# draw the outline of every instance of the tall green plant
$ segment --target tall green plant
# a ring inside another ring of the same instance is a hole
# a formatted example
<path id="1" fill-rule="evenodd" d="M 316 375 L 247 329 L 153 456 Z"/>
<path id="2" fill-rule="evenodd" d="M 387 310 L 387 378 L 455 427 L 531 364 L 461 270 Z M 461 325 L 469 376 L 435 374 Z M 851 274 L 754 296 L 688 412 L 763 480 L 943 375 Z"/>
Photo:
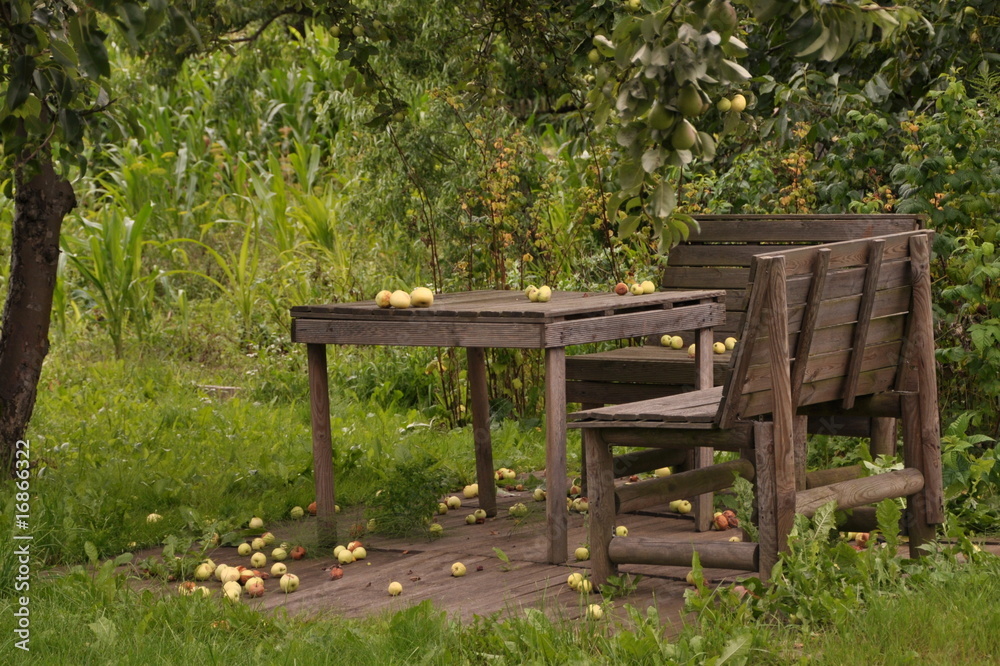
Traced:
<path id="1" fill-rule="evenodd" d="M 98 220 L 80 219 L 89 235 L 82 239 L 67 235 L 63 236 L 63 246 L 69 261 L 86 283 L 86 292 L 99 309 L 98 318 L 112 340 L 116 358 L 122 358 L 124 336 L 127 325 L 132 321 L 141 337 L 150 315 L 151 276 L 143 273 L 142 259 L 145 229 L 152 213 L 152 205 L 146 203 L 133 218 L 124 215 L 118 206 L 111 206 L 100 212 Z"/>

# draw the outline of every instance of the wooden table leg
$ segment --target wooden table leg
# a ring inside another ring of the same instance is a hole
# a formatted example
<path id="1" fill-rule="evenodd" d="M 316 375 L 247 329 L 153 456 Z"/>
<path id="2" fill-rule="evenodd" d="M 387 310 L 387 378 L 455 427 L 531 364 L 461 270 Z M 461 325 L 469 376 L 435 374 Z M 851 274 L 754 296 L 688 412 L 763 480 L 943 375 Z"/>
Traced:
<path id="1" fill-rule="evenodd" d="M 568 520 L 566 503 L 567 491 L 566 397 L 565 380 L 565 348 L 545 349 L 545 399 L 546 421 L 546 501 L 548 546 L 547 561 L 552 564 L 564 563 L 567 558 L 568 534 Z"/>
<path id="2" fill-rule="evenodd" d="M 314 464 L 314 478 L 317 507 L 317 534 L 320 547 L 327 548 L 334 546 L 337 541 L 337 521 L 335 509 L 335 488 L 331 434 L 329 393 L 326 348 L 325 344 L 307 344 L 307 351 L 311 414 L 312 441 Z"/>
<path id="3" fill-rule="evenodd" d="M 710 327 L 696 331 L 695 379 L 697 390 L 704 390 L 712 387 L 714 382 L 713 337 L 713 332 Z M 695 527 L 697 531 L 708 531 L 711 527 L 714 510 L 714 493 L 705 493 L 693 498 L 693 513 L 695 520 Z M 714 452 L 712 448 L 706 447 L 696 447 L 693 453 L 693 469 L 701 469 L 711 466 L 714 462 Z"/>
<path id="4" fill-rule="evenodd" d="M 496 515 L 496 486 L 494 474 L 491 435 L 489 420 L 488 384 L 484 349 L 476 347 L 467 347 L 468 380 L 471 398 L 473 431 L 475 449 L 477 482 L 479 489 L 479 506 L 491 517 Z"/>

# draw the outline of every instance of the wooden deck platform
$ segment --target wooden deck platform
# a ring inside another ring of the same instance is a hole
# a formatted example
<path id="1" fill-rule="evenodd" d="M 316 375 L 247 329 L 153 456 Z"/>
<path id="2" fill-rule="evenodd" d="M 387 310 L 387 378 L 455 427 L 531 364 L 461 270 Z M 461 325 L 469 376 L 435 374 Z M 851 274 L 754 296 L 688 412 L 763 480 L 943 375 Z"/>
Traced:
<path id="1" fill-rule="evenodd" d="M 312 547 L 307 558 L 299 561 L 286 560 L 290 572 L 300 576 L 301 586 L 294 594 L 283 595 L 275 578 L 265 581 L 266 594 L 260 599 L 243 598 L 243 602 L 265 609 L 285 608 L 288 612 L 322 616 L 358 617 L 402 609 L 426 600 L 464 622 L 476 616 L 519 614 L 529 607 L 540 608 L 552 617 L 576 618 L 584 614 L 587 604 L 602 602 L 599 593 L 590 593 L 588 601 L 567 586 L 567 576 L 574 571 L 587 572 L 588 562 L 569 561 L 564 565 L 546 564 L 545 502 L 533 502 L 530 492 L 499 493 L 499 517 L 486 520 L 485 524 L 467 525 L 464 518 L 478 507 L 477 500 L 463 500 L 463 507 L 436 518 L 445 530 L 440 538 L 390 539 L 374 535 L 363 538 L 368 559 L 345 565 L 343 579 L 331 581 L 328 571 L 336 562 L 331 552 L 318 553 Z M 687 567 L 624 565 L 623 572 L 643 575 L 634 593 L 614 600 L 614 614 L 625 619 L 623 607 L 627 604 L 644 609 L 655 604 L 668 626 L 681 619 Z M 619 523 L 628 527 L 630 536 L 670 534 L 676 538 L 689 537 L 692 542 L 724 541 L 739 531 L 696 533 L 692 519 L 666 512 L 666 506 L 622 516 Z M 279 541 L 308 545 L 315 542 L 315 518 L 269 526 Z M 570 515 L 568 539 L 571 550 L 586 543 L 585 515 L 574 513 Z M 216 563 L 249 566 L 249 557 L 239 557 L 235 548 L 225 547 L 209 553 Z M 743 571 L 706 569 L 706 579 L 717 582 L 751 574 Z M 530 508 L 528 517 L 517 521 L 508 516 L 507 507 L 519 501 Z M 458 560 L 468 568 L 466 577 L 452 578 L 449 567 Z M 397 598 L 386 593 L 391 581 L 401 582 L 404 592 Z M 353 524 L 351 512 L 344 512 L 342 525 Z M 222 585 L 213 579 L 207 585 L 218 594 Z M 494 548 L 502 550 L 510 563 L 499 558 Z"/>

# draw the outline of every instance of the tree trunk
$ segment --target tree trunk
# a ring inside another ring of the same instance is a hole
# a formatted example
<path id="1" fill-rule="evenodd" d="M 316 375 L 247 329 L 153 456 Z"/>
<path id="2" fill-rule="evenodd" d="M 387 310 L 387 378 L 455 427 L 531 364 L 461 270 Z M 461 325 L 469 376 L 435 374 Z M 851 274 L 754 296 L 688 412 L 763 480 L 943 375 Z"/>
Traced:
<path id="1" fill-rule="evenodd" d="M 12 471 L 16 442 L 23 438 L 34 407 L 43 361 L 49 348 L 48 335 L 59 253 L 59 239 L 63 218 L 77 205 L 72 186 L 68 181 L 56 175 L 50 157 L 38 155 L 38 172 L 28 173 L 23 167 L 15 170 L 15 212 L 12 231 L 11 262 L 8 291 L 0 325 L 0 467 Z"/>

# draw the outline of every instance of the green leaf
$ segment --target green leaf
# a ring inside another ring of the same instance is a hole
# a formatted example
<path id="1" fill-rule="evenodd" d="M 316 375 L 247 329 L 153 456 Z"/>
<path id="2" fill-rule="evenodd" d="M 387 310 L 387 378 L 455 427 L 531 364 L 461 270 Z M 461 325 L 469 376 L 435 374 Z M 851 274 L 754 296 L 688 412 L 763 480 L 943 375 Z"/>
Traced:
<path id="1" fill-rule="evenodd" d="M 886 539 L 887 544 L 890 549 L 894 549 L 898 542 L 899 530 L 899 522 L 902 516 L 902 512 L 896 502 L 891 499 L 884 499 L 877 505 L 876 512 L 876 516 L 879 529 Z"/>
<path id="2" fill-rule="evenodd" d="M 96 564 L 98 560 L 98 552 L 96 547 L 91 541 L 86 541 L 84 545 L 84 550 L 87 557 L 91 564 Z"/>
<path id="3" fill-rule="evenodd" d="M 29 97 L 35 64 L 34 58 L 29 55 L 20 55 L 14 62 L 7 89 L 6 104 L 8 110 L 13 111 L 19 108 Z"/>
<path id="4" fill-rule="evenodd" d="M 53 39 L 50 45 L 53 58 L 56 62 L 67 68 L 77 68 L 79 61 L 76 52 L 70 44 L 65 41 L 58 39 Z"/>
<path id="5" fill-rule="evenodd" d="M 631 236 L 637 229 L 641 218 L 637 215 L 630 215 L 623 219 L 618 226 L 618 235 L 623 240 Z"/>
<path id="6" fill-rule="evenodd" d="M 650 201 L 651 209 L 651 214 L 655 217 L 664 218 L 668 217 L 676 206 L 676 199 L 674 190 L 671 184 L 665 180 L 661 180 L 653 194 Z"/>

